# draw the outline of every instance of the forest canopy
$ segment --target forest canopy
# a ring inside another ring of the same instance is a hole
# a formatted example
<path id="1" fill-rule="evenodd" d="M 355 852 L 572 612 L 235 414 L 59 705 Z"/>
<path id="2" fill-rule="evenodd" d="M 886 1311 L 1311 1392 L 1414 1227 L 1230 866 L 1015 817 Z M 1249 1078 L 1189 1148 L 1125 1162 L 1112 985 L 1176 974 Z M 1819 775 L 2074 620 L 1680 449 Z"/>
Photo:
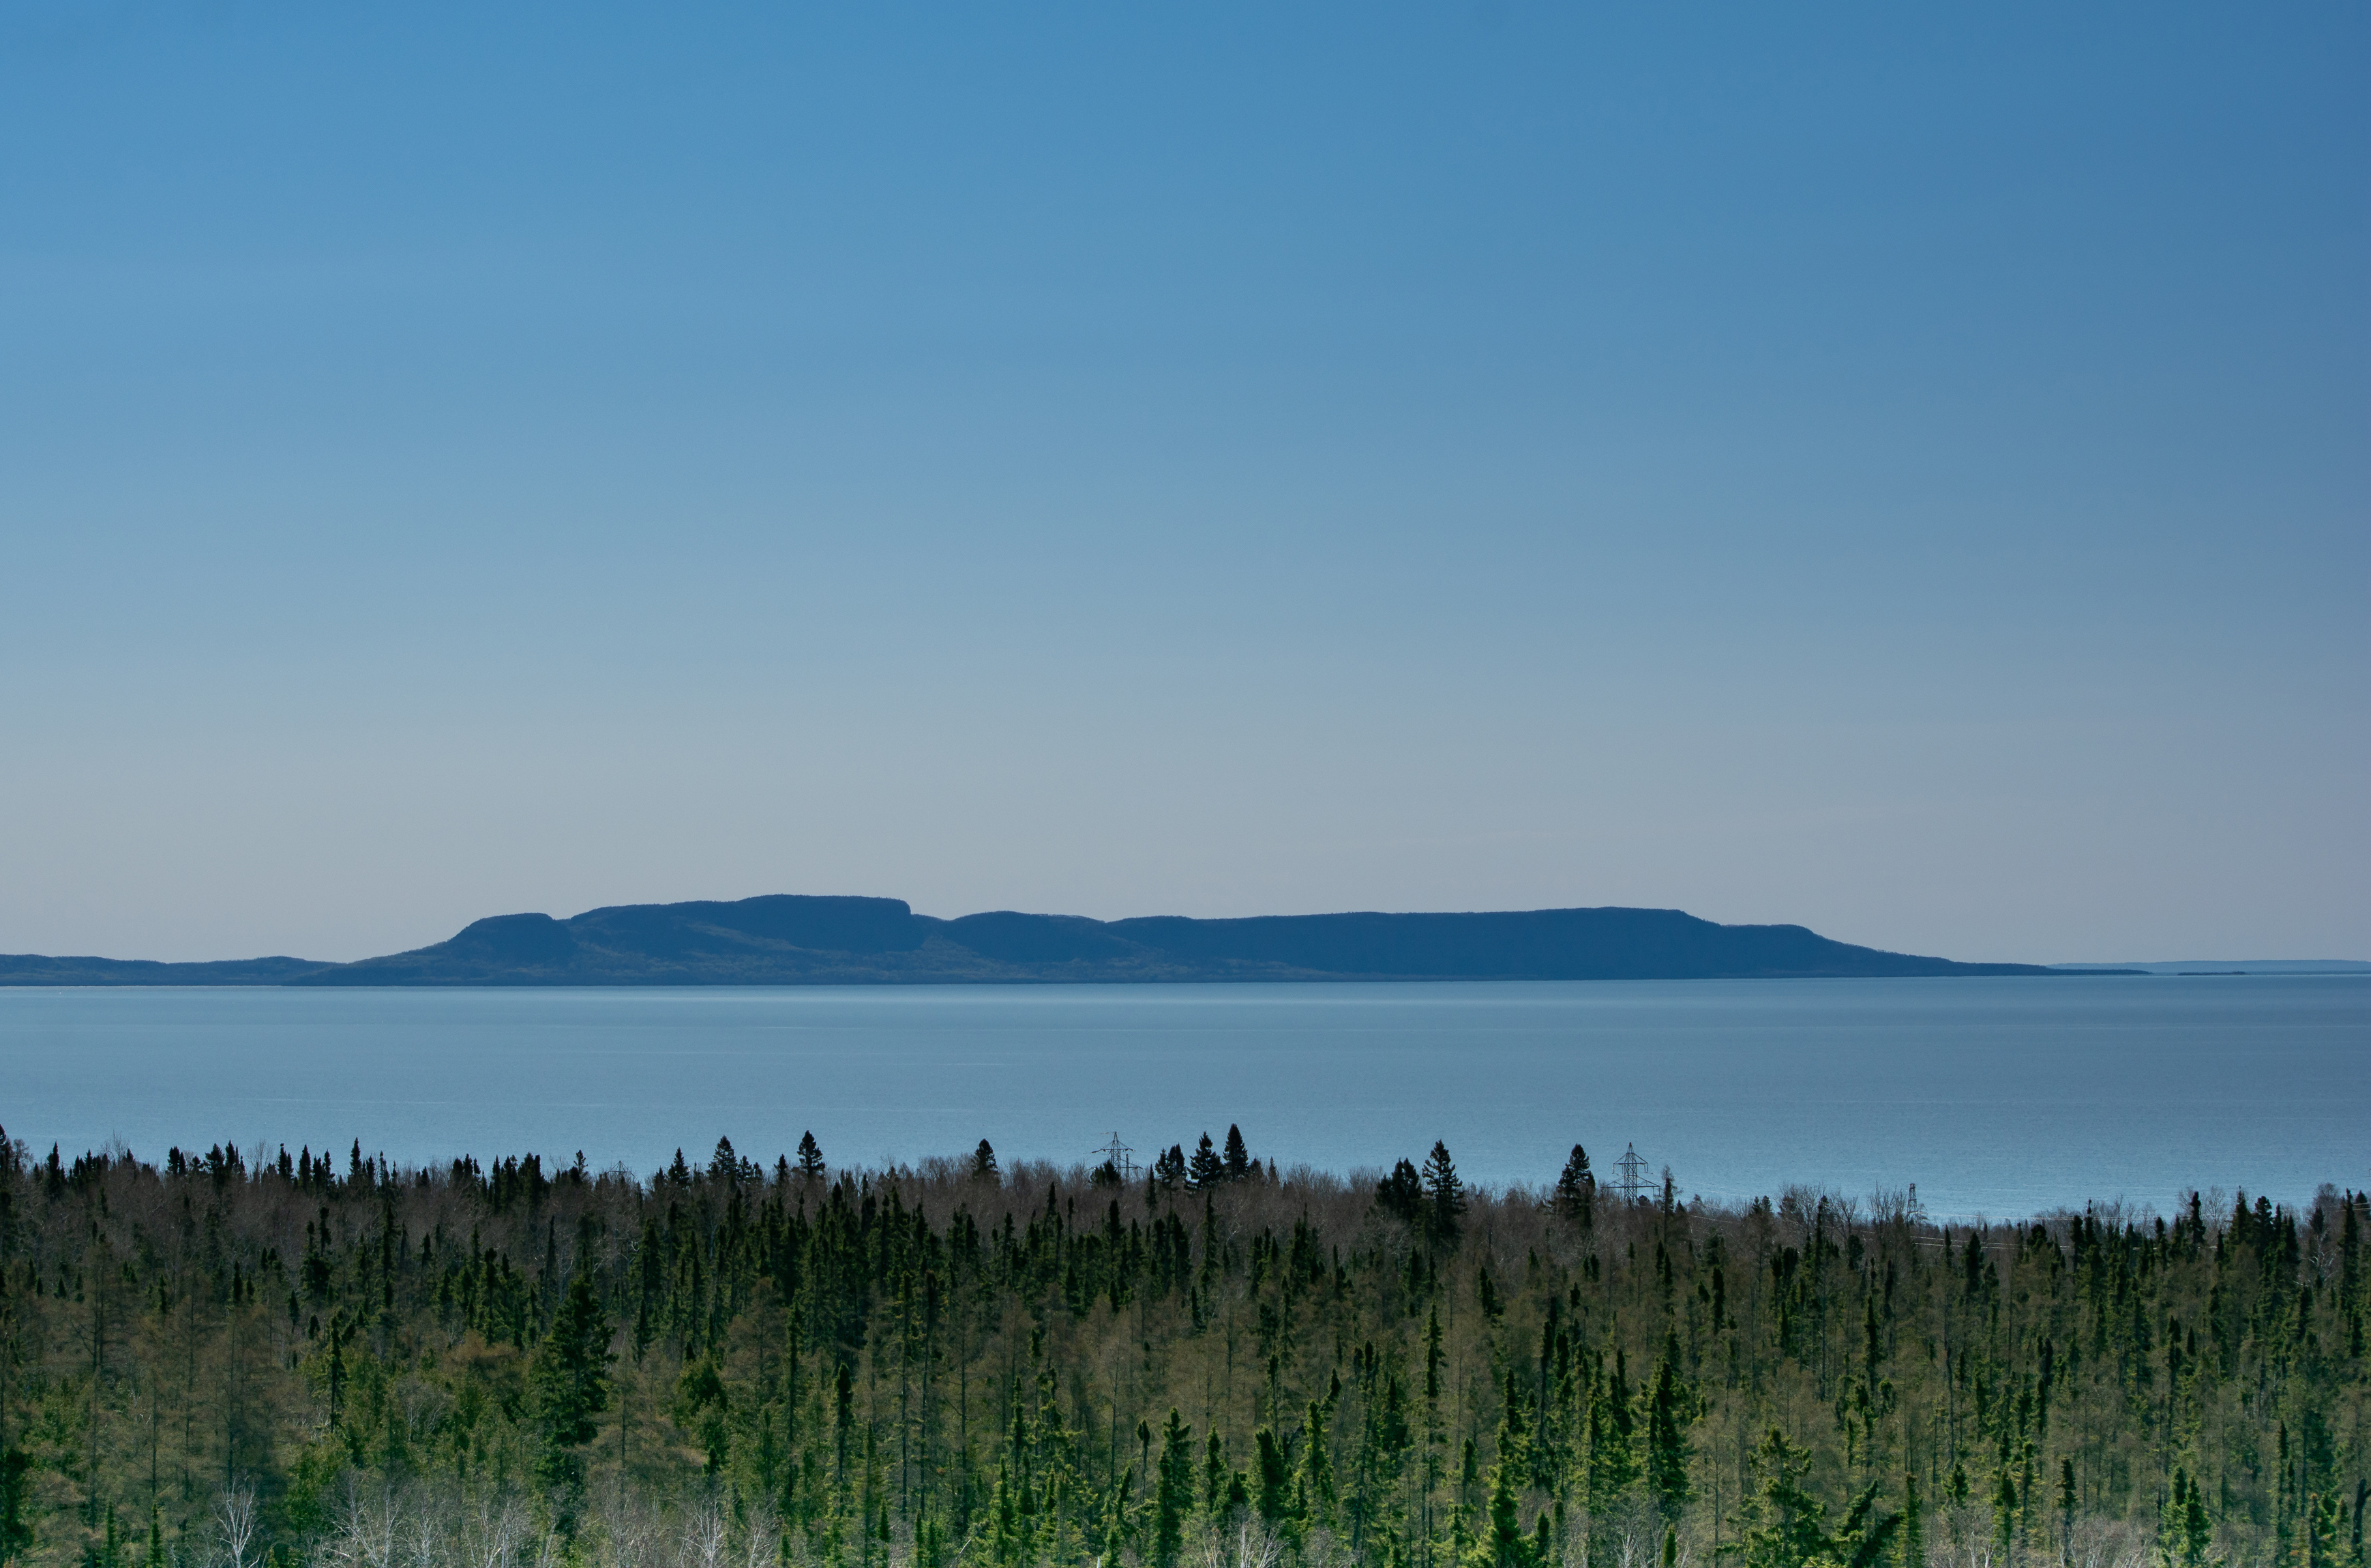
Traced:
<path id="1" fill-rule="evenodd" d="M 1000 1162 L 991 1146 L 908 1168 L 836 1169 L 811 1134 L 769 1169 L 720 1143 L 649 1177 L 522 1157 L 410 1169 L 351 1149 L 47 1155 L 0 1136 L 0 1560 L 104 1568 L 613 1564 L 618 1568 L 1243 1563 L 1371 1568 L 1617 1568 L 2255 1563 L 2363 1568 L 2366 1479 L 2365 1196 L 2327 1187 L 2307 1206 L 2192 1198 L 2169 1218 L 2096 1207 L 2004 1225 L 1933 1224 L 1907 1192 L 1857 1199 L 1800 1188 L 1733 1208 L 1602 1186 L 1578 1146 L 1542 1188 L 1470 1188 L 1441 1144 L 1359 1178 L 1275 1168 L 1234 1129 L 1162 1151 L 1148 1170 Z"/>

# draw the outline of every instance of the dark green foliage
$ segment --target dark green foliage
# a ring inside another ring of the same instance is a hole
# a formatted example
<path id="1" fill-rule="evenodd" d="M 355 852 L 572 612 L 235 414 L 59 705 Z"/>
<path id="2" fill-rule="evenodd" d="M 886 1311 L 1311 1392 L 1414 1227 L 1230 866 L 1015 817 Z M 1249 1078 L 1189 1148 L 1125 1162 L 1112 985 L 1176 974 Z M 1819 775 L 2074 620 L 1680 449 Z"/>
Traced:
<path id="1" fill-rule="evenodd" d="M 1610 1377 L 1597 1378 L 1588 1413 L 1583 1450 L 1588 1457 L 1590 1498 L 1607 1500 L 1623 1497 L 1637 1482 L 1642 1472 L 1634 1440 L 1635 1413 L 1626 1375 L 1625 1354 L 1617 1349 Z"/>
<path id="2" fill-rule="evenodd" d="M 1338 1384 L 1336 1394 L 1323 1401 L 1313 1400 L 1307 1405 L 1301 1430 L 1301 1456 L 1295 1503 L 1307 1525 L 1331 1531 L 1338 1527 L 1338 1492 L 1332 1459 L 1334 1437 L 1332 1430 L 1333 1399 L 1338 1397 Z"/>
<path id="3" fill-rule="evenodd" d="M 1602 1209 L 1586 1233 L 1537 1193 L 1466 1192 L 1443 1147 L 1371 1188 L 1209 1157 L 1194 1197 L 1181 1145 L 1142 1185 L 1090 1187 L 1086 1172 L 1018 1164 L 984 1176 L 977 1150 L 915 1170 L 829 1173 L 810 1138 L 798 1163 L 757 1164 L 724 1142 L 644 1182 L 522 1158 L 397 1171 L 356 1145 L 346 1159 L 169 1153 L 162 1170 L 110 1156 L 43 1161 L 0 1143 L 0 1424 L 8 1550 L 49 1568 L 146 1568 L 220 1561 L 226 1478 L 255 1486 L 259 1524 L 246 1563 L 326 1564 L 355 1497 L 521 1499 L 567 1562 L 618 1568 L 636 1510 L 723 1521 L 734 1562 L 859 1568 L 1175 1568 L 1245 1539 L 1295 1568 L 1567 1568 L 1579 1560 L 1918 1568 L 1928 1547 L 2036 1568 L 2152 1546 L 2167 1567 L 2358 1568 L 2371 1387 L 2352 1328 L 2362 1311 L 2364 1198 L 2331 1193 L 2298 1212 L 2248 1198 L 2222 1217 L 2195 1205 L 2165 1228 L 2088 1215 L 1943 1235 L 1901 1206 L 1870 1216 L 1810 1193 L 1725 1212 L 1668 1201 Z"/>
<path id="4" fill-rule="evenodd" d="M 2160 1536 L 2168 1561 L 2183 1568 L 2202 1568 L 2209 1560 L 2213 1531 L 2202 1493 L 2184 1470 L 2177 1467 L 2168 1499 L 2167 1515 Z"/>
<path id="5" fill-rule="evenodd" d="M 1427 1205 L 1427 1216 L 1436 1239 L 1453 1240 L 1469 1205 L 1463 1182 L 1444 1143 L 1437 1140 L 1421 1172 Z"/>
<path id="6" fill-rule="evenodd" d="M 23 1557 L 35 1542 L 29 1482 L 30 1458 L 21 1449 L 14 1447 L 0 1449 L 0 1568 Z"/>
<path id="7" fill-rule="evenodd" d="M 1260 1520 L 1273 1530 L 1289 1523 L 1292 1513 L 1291 1474 L 1285 1453 L 1273 1429 L 1264 1426 L 1255 1433 L 1254 1471 L 1255 1482 L 1254 1501 Z"/>
<path id="8" fill-rule="evenodd" d="M 1554 1199 L 1555 1208 L 1559 1216 L 1585 1230 L 1593 1228 L 1595 1182 L 1584 1147 L 1577 1143 L 1573 1147 L 1556 1186 Z"/>
<path id="9" fill-rule="evenodd" d="M 542 1438 L 541 1472 L 549 1484 L 580 1487 L 583 1476 L 582 1450 L 596 1435 L 596 1418 L 607 1406 L 611 1330 L 588 1271 L 579 1271 L 571 1281 L 556 1318 L 530 1364 L 528 1388 L 538 1428 Z"/>
<path id="10" fill-rule="evenodd" d="M 1223 1172 L 1225 1181 L 1237 1182 L 1248 1179 L 1251 1170 L 1250 1160 L 1244 1141 L 1238 1126 L 1231 1123 L 1228 1132 L 1223 1152 Z"/>
<path id="11" fill-rule="evenodd" d="M 1181 1554 L 1186 1521 L 1193 1506 L 1193 1455 L 1190 1430 L 1183 1424 L 1178 1411 L 1171 1409 L 1164 1430 L 1156 1486 L 1153 1561 L 1160 1568 L 1174 1568 Z"/>
<path id="12" fill-rule="evenodd" d="M 1534 1568 L 1531 1539 L 1521 1522 L 1521 1508 L 1530 1455 L 1518 1403 L 1509 1401 L 1501 1418 L 1497 1443 L 1497 1458 L 1488 1473 L 1488 1500 L 1480 1533 L 1465 1556 L 1464 1568 Z M 1469 1442 L 1465 1454 L 1465 1464 L 1471 1466 L 1477 1457 Z"/>
<path id="13" fill-rule="evenodd" d="M 1802 1568 L 1816 1563 L 1841 1568 L 1868 1568 L 1885 1560 L 1888 1549 L 1902 1522 L 1902 1516 L 1878 1515 L 1874 1508 L 1875 1482 L 1856 1499 L 1840 1528 L 1832 1535 L 1825 1528 L 1828 1508 L 1803 1484 L 1811 1463 L 1811 1456 L 1773 1427 L 1754 1452 L 1754 1467 L 1762 1481 L 1754 1521 L 1746 1533 L 1742 1556 L 1751 1568 Z"/>
<path id="14" fill-rule="evenodd" d="M 1665 1518 L 1676 1518 L 1694 1494 L 1690 1476 L 1691 1447 L 1687 1431 L 1693 1415 L 1690 1399 L 1681 1384 L 1681 1349 L 1674 1335 L 1667 1338 L 1663 1355 L 1659 1359 L 1648 1396 L 1646 1477 L 1648 1493 Z"/>
<path id="15" fill-rule="evenodd" d="M 1225 1162 L 1217 1152 L 1207 1130 L 1201 1136 L 1197 1148 L 1190 1159 L 1186 1172 L 1186 1185 L 1189 1191 L 1205 1192 L 1223 1182 L 1228 1179 Z"/>

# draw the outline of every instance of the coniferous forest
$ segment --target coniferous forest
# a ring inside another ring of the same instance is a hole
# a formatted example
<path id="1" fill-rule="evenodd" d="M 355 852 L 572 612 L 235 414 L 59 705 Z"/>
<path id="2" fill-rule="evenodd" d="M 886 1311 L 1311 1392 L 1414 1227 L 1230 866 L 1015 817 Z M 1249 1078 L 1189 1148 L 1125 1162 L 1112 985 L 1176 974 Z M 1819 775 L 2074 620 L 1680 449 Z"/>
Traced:
<path id="1" fill-rule="evenodd" d="M 1247 1564 L 1254 1568 L 1603 1568 L 2250 1563 L 2363 1568 L 2366 1489 L 2365 1197 L 2325 1188 L 2309 1208 L 2193 1199 L 2165 1218 L 2095 1209 L 1991 1227 L 1930 1224 L 1909 1193 L 1856 1199 L 1806 1190 L 1730 1209 L 1601 1185 L 1580 1149 L 1539 1190 L 1467 1188 L 1445 1147 L 1359 1181 L 1263 1163 L 1234 1131 L 1135 1170 L 999 1165 L 993 1151 L 885 1170 L 832 1169 L 811 1136 L 769 1169 L 721 1144 L 648 1179 L 522 1158 L 418 1170 L 307 1149 L 38 1158 L 0 1136 L 0 1560 L 100 1568 L 472 1568 Z"/>

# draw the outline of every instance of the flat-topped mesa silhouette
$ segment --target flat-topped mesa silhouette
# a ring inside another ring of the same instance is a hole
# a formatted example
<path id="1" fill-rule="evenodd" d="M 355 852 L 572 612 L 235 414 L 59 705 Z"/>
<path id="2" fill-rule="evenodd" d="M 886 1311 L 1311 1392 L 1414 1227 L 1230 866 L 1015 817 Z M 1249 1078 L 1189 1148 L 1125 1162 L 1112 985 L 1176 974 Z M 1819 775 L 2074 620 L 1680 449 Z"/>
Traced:
<path id="1" fill-rule="evenodd" d="M 944 919 L 915 914 L 904 900 L 771 895 L 738 901 L 600 907 L 564 920 L 532 913 L 480 919 L 447 941 L 416 951 L 315 970 L 288 979 L 297 985 L 720 985 L 1376 980 L 1533 980 L 2044 974 L 2037 965 L 1960 963 L 1835 942 L 1799 926 L 1723 926 L 1672 910 L 1602 908 L 1456 914 L 1345 914 L 1216 919 L 1156 917 L 1113 921 L 1000 911 Z"/>
<path id="2" fill-rule="evenodd" d="M 479 919 L 445 942 L 341 965 L 283 958 L 202 964 L 0 956 L 0 985 L 625 986 L 1405 980 L 1531 980 L 2043 975 L 2053 972 L 2037 965 L 1960 963 L 1841 943 L 1795 925 L 1721 925 L 1672 910 L 1607 907 L 1486 913 L 1356 913 L 1219 919 L 1154 917 L 1105 922 L 1080 917 L 999 911 L 945 919 L 915 914 L 902 899 L 788 895 L 598 908 L 562 920 L 537 913 Z"/>

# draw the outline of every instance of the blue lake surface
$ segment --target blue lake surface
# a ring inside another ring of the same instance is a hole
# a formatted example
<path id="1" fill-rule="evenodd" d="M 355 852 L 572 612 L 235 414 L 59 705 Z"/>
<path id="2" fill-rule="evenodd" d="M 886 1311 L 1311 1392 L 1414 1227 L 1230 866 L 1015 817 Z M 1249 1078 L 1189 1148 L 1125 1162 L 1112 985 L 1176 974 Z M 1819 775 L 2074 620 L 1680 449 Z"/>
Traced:
<path id="1" fill-rule="evenodd" d="M 2191 1186 L 2303 1198 L 2322 1182 L 2371 1186 L 2371 976 L 691 989 L 0 989 L 0 1123 L 11 1137 L 74 1153 L 121 1139 L 144 1158 L 226 1140 L 385 1152 L 402 1163 L 529 1151 L 653 1170 L 679 1147 L 696 1160 L 723 1135 L 769 1164 L 811 1127 L 833 1161 L 876 1163 L 965 1152 L 985 1136 L 1005 1158 L 1076 1161 L 1116 1130 L 1139 1155 L 1240 1123 L 1255 1156 L 1343 1171 L 1381 1167 L 1445 1138 L 1469 1181 L 1545 1184 L 1579 1140 L 1603 1173 L 1629 1143 L 1684 1193 L 1728 1200 L 1814 1183 L 1856 1196 L 1913 1184 L 1935 1215 L 2014 1216 L 2103 1199 L 2170 1210 Z"/>

